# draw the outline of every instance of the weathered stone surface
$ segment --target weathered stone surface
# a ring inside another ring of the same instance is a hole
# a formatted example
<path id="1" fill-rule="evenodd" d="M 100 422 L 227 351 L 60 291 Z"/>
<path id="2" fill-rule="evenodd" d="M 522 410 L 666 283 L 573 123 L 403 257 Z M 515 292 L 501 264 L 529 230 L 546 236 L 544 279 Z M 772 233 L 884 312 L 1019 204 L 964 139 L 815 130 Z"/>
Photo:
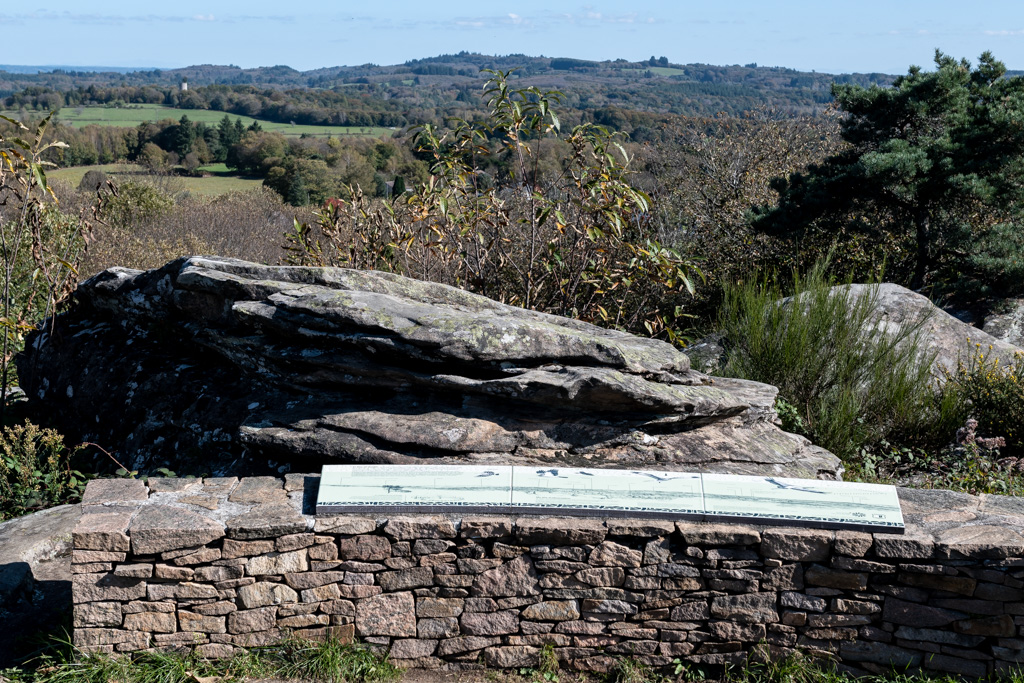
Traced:
<path id="1" fill-rule="evenodd" d="M 459 633 L 458 619 L 454 617 L 443 617 L 441 618 L 422 618 L 417 620 L 418 637 L 422 639 L 446 639 L 456 637 Z"/>
<path id="2" fill-rule="evenodd" d="M 1012 556 L 1024 556 L 1024 536 L 1004 526 L 988 525 L 968 525 L 949 528 L 938 532 L 935 536 L 936 549 L 941 557 L 964 558 L 989 558 L 1000 559 Z"/>
<path id="3" fill-rule="evenodd" d="M 128 578 L 105 574 L 77 574 L 72 577 L 72 592 L 75 603 L 121 601 L 138 600 L 146 595 L 146 583 L 139 579 Z"/>
<path id="4" fill-rule="evenodd" d="M 396 540 L 401 541 L 420 539 L 442 539 L 455 538 L 456 530 L 454 522 L 449 518 L 438 516 L 431 517 L 422 516 L 420 517 L 396 517 L 389 519 L 384 528 L 384 532 Z"/>
<path id="5" fill-rule="evenodd" d="M 145 594 L 149 600 L 186 599 L 209 599 L 218 597 L 218 592 L 213 586 L 206 584 L 185 582 L 181 583 L 159 584 L 151 584 L 145 589 Z"/>
<path id="6" fill-rule="evenodd" d="M 178 611 L 178 619 L 181 631 L 185 632 L 208 633 L 226 633 L 226 618 L 223 616 L 210 616 L 192 612 L 184 611 Z"/>
<path id="7" fill-rule="evenodd" d="M 484 662 L 491 667 L 504 669 L 511 668 L 533 667 L 539 662 L 540 648 L 528 646 L 505 646 L 503 647 L 492 647 L 484 651 Z"/>
<path id="8" fill-rule="evenodd" d="M 678 522 L 677 526 L 680 534 L 686 543 L 694 545 L 755 545 L 761 541 L 761 534 L 757 528 L 739 524 L 723 524 Z"/>
<path id="9" fill-rule="evenodd" d="M 514 610 L 507 610 L 493 613 L 464 613 L 460 618 L 461 631 L 465 634 L 472 636 L 492 636 L 512 634 L 519 631 L 519 613 Z"/>
<path id="10" fill-rule="evenodd" d="M 130 547 L 130 540 L 127 532 L 133 516 L 138 512 L 138 508 L 99 508 L 94 511 L 90 509 L 82 515 L 72 534 L 73 543 L 76 550 L 106 551 L 121 552 L 128 551 Z"/>
<path id="11" fill-rule="evenodd" d="M 834 551 L 838 554 L 850 557 L 864 557 L 873 545 L 873 538 L 872 534 L 861 532 L 845 530 L 839 530 L 835 532 Z"/>
<path id="12" fill-rule="evenodd" d="M 245 573 L 249 576 L 274 575 L 301 572 L 309 570 L 305 549 L 286 553 L 271 553 L 250 558 L 246 563 Z"/>
<path id="13" fill-rule="evenodd" d="M 415 601 L 411 592 L 396 593 L 376 595 L 359 601 L 356 606 L 355 627 L 357 634 L 361 636 L 388 636 L 413 639 L 416 635 Z"/>
<path id="14" fill-rule="evenodd" d="M 146 272 L 115 268 L 82 283 L 70 309 L 57 318 L 55 333 L 31 339 L 19 363 L 19 378 L 32 400 L 46 401 L 52 417 L 73 440 L 88 434 L 126 456 L 129 466 L 159 461 L 175 466 L 192 450 L 210 453 L 214 470 L 229 466 L 243 451 L 285 462 L 300 456 L 328 461 L 403 462 L 429 452 L 434 461 L 459 462 L 469 453 L 501 454 L 504 459 L 531 463 L 530 453 L 585 452 L 594 464 L 609 462 L 628 467 L 657 458 L 661 462 L 746 473 L 838 476 L 839 460 L 771 424 L 774 388 L 723 378 L 714 383 L 690 369 L 688 357 L 668 343 L 498 303 L 452 287 L 371 271 L 264 266 L 219 257 L 192 257 Z M 251 487 L 230 492 L 232 503 L 273 503 L 288 493 L 278 485 L 262 487 L 251 481 Z M 655 438 L 644 434 L 645 424 L 668 415 Z M 231 437 L 203 450 L 214 433 Z M 366 385 L 388 390 L 366 393 Z M 156 325 L 167 334 L 149 334 Z"/>
<path id="15" fill-rule="evenodd" d="M 319 533 L 360 534 L 372 533 L 377 527 L 376 519 L 370 518 L 346 515 L 316 517 L 314 532 Z"/>
<path id="16" fill-rule="evenodd" d="M 266 606 L 298 602 L 299 596 L 297 592 L 288 586 L 278 583 L 259 582 L 240 587 L 237 592 L 238 599 L 244 609 L 253 609 Z"/>
<path id="17" fill-rule="evenodd" d="M 73 624 L 75 628 L 120 627 L 123 619 L 121 602 L 94 602 L 75 605 L 73 612 Z"/>
<path id="18" fill-rule="evenodd" d="M 434 582 L 434 571 L 429 567 L 414 567 L 405 570 L 386 572 L 382 572 L 376 575 L 376 580 L 384 591 L 392 592 L 432 586 Z"/>
<path id="19" fill-rule="evenodd" d="M 528 556 L 522 555 L 498 567 L 481 573 L 474 579 L 471 590 L 473 595 L 484 597 L 504 597 L 537 595 L 539 591 L 538 576 L 532 561 Z"/>
<path id="20" fill-rule="evenodd" d="M 277 607 L 270 606 L 260 608 L 236 611 L 227 615 L 227 628 L 229 633 L 238 634 L 265 631 L 275 628 Z"/>
<path id="21" fill-rule="evenodd" d="M 546 601 L 527 606 L 521 614 L 524 619 L 535 621 L 572 621 L 580 618 L 580 613 L 577 601 Z"/>
<path id="22" fill-rule="evenodd" d="M 590 564 L 597 566 L 622 567 L 640 567 L 642 562 L 643 554 L 640 550 L 634 550 L 620 544 L 609 541 L 604 541 L 593 550 L 588 560 Z"/>
<path id="23" fill-rule="evenodd" d="M 174 613 L 146 612 L 125 615 L 124 628 L 129 631 L 144 631 L 154 633 L 174 633 L 177 629 L 177 620 Z"/>
<path id="24" fill-rule="evenodd" d="M 391 557 L 391 545 L 386 538 L 379 536 L 357 536 L 339 541 L 339 557 L 344 560 L 354 560 L 368 562 L 383 560 Z"/>
<path id="25" fill-rule="evenodd" d="M 88 482 L 82 497 L 82 505 L 110 503 L 129 503 L 135 501 L 144 501 L 148 499 L 149 492 L 146 486 L 141 480 L 133 479 L 95 479 Z"/>
<path id="26" fill-rule="evenodd" d="M 603 541 L 608 531 L 600 520 L 580 518 L 521 518 L 516 522 L 515 536 L 518 543 L 528 546 L 539 545 L 593 545 Z"/>
<path id="27" fill-rule="evenodd" d="M 753 593 L 744 595 L 714 597 L 711 603 L 711 615 L 718 619 L 731 620 L 743 623 L 774 623 L 780 620 L 776 607 L 776 595 L 772 593 Z"/>
<path id="28" fill-rule="evenodd" d="M 762 535 L 761 542 L 761 552 L 767 557 L 790 561 L 821 561 L 828 558 L 831 548 L 833 536 L 833 532 L 821 530 L 794 528 L 774 528 L 765 531 Z"/>
<path id="29" fill-rule="evenodd" d="M 900 535 L 879 534 L 875 535 L 874 552 L 878 557 L 888 559 L 926 559 L 932 557 L 934 553 L 934 539 L 929 535 L 919 533 Z"/>
<path id="30" fill-rule="evenodd" d="M 114 575 L 123 577 L 136 578 L 152 578 L 154 567 L 152 564 L 121 564 L 113 570 Z"/>
<path id="31" fill-rule="evenodd" d="M 609 519 L 606 525 L 610 536 L 624 536 L 638 538 L 664 537 L 670 535 L 675 529 L 675 523 L 668 521 L 636 519 Z"/>
<path id="32" fill-rule="evenodd" d="M 444 598 L 435 598 L 426 597 L 417 599 L 416 604 L 416 613 L 417 617 L 437 618 L 450 617 L 456 617 L 462 614 L 465 603 L 464 599 Z"/>
<path id="33" fill-rule="evenodd" d="M 957 612 L 909 602 L 891 597 L 886 597 L 883 608 L 883 620 L 898 625 L 904 625 L 922 628 L 930 628 L 943 627 L 966 615 Z"/>
<path id="34" fill-rule="evenodd" d="M 272 538 L 302 532 L 307 529 L 307 520 L 289 504 L 268 504 L 257 506 L 250 511 L 233 517 L 227 520 L 226 525 L 227 534 L 233 539 L 246 540 Z M 250 478 L 244 478 L 243 484 Z"/>
<path id="35" fill-rule="evenodd" d="M 133 553 L 137 555 L 153 554 L 168 551 L 205 545 L 224 536 L 224 526 L 211 518 L 184 509 L 161 505 L 145 505 L 133 519 L 129 528 Z"/>
<path id="36" fill-rule="evenodd" d="M 389 656 L 393 659 L 416 659 L 432 656 L 437 648 L 438 641 L 432 639 L 428 640 L 418 639 L 398 639 L 393 642 L 389 651 Z"/>

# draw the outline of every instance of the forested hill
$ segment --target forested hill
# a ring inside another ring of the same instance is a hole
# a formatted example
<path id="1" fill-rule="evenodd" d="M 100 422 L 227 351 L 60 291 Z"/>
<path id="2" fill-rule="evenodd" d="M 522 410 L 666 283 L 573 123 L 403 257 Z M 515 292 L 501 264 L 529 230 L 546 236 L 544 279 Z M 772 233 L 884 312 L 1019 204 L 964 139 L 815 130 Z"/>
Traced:
<path id="1" fill-rule="evenodd" d="M 521 54 L 492 56 L 464 52 L 416 60 L 389 66 L 370 64 L 324 68 L 303 72 L 284 66 L 243 69 L 235 66 L 197 65 L 178 69 L 98 72 L 57 69 L 35 73 L 16 73 L 0 70 L 0 98 L 24 93 L 35 100 L 11 100 L 7 106 L 46 105 L 45 94 L 78 90 L 153 87 L 165 91 L 187 81 L 191 90 L 205 86 L 247 86 L 261 90 L 324 89 L 390 99 L 405 109 L 424 110 L 416 119 L 433 119 L 452 99 L 471 104 L 478 102 L 485 69 L 517 70 L 519 84 L 561 90 L 570 97 L 569 105 L 586 111 L 610 107 L 635 111 L 688 115 L 739 114 L 764 104 L 789 113 L 814 113 L 831 102 L 830 86 L 833 82 L 888 85 L 894 77 L 881 73 L 836 75 L 752 64 L 725 66 L 671 63 L 664 57 L 635 62 L 620 59 L 600 62 L 569 58 L 533 57 Z M 208 108 L 196 101 L 195 108 Z"/>

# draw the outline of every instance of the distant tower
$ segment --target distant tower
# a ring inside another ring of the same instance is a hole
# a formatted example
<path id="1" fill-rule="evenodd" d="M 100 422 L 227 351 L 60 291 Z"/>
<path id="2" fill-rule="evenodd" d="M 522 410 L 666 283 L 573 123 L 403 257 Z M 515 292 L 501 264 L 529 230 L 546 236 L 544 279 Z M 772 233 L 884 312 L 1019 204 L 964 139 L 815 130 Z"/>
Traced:
<path id="1" fill-rule="evenodd" d="M 188 91 L 188 84 L 187 77 L 183 77 L 180 85 L 180 89 L 183 93 L 184 92 Z"/>

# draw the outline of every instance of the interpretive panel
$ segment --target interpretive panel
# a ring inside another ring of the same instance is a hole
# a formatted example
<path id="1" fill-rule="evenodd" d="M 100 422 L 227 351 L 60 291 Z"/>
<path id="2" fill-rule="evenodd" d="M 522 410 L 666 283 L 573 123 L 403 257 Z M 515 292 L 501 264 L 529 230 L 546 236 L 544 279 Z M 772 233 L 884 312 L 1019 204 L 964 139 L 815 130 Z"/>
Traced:
<path id="1" fill-rule="evenodd" d="M 790 478 L 635 470 L 592 469 L 575 467 L 419 465 L 327 465 L 323 469 L 317 503 L 317 514 L 418 512 L 435 513 L 499 513 L 618 516 L 775 524 L 902 533 L 904 526 L 897 490 L 893 486 Z"/>
<path id="2" fill-rule="evenodd" d="M 644 516 L 668 516 L 679 519 L 700 518 L 703 514 L 700 474 L 673 472 L 568 468 L 535 468 L 515 466 L 513 472 L 512 509 L 522 513 L 564 513 L 572 511 L 595 516 L 619 515 L 629 513 Z"/>
<path id="3" fill-rule="evenodd" d="M 410 512 L 508 512 L 511 499 L 512 467 L 508 466 L 390 465 L 328 465 L 323 468 L 317 502 L 317 514 L 395 512 L 396 508 Z"/>
<path id="4" fill-rule="evenodd" d="M 775 523 L 788 523 L 793 525 L 856 528 L 868 530 L 902 529 L 904 525 L 896 487 L 885 485 L 771 477 L 711 474 L 703 474 L 704 507 L 708 519 L 745 521 L 764 524 Z"/>

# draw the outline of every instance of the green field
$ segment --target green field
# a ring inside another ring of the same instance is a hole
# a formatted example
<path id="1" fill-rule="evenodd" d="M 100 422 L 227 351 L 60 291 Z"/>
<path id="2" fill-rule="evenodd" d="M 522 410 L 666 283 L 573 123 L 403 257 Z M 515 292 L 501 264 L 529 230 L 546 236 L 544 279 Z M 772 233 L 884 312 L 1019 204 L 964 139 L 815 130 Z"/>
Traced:
<path id="1" fill-rule="evenodd" d="M 668 77 L 670 76 L 685 75 L 686 71 L 676 68 L 651 66 L 653 67 L 645 67 L 641 69 L 623 69 L 623 71 L 630 71 L 638 73 L 642 73 L 648 71 L 656 75 Z"/>
<path id="2" fill-rule="evenodd" d="M 141 167 L 131 164 L 110 164 L 104 165 L 71 167 L 47 172 L 47 178 L 51 181 L 62 181 L 76 187 L 88 170 L 100 170 L 119 181 L 138 180 L 145 182 L 153 182 L 163 188 L 173 192 L 187 191 L 210 196 L 214 196 L 236 191 L 244 191 L 260 187 L 262 183 L 260 179 L 245 178 L 218 174 L 223 164 L 213 165 L 207 169 L 216 175 L 201 177 L 190 177 L 180 176 L 158 177 L 148 175 Z"/>
<path id="3" fill-rule="evenodd" d="M 144 122 L 154 122 L 165 119 L 179 120 L 185 114 L 192 122 L 203 122 L 209 125 L 216 125 L 226 115 L 223 111 L 172 108 L 153 104 L 131 104 L 119 108 L 100 106 L 66 107 L 59 111 L 55 119 L 62 123 L 76 127 L 92 125 L 123 127 L 134 127 Z M 304 134 L 315 137 L 367 136 L 378 137 L 392 134 L 392 129 L 381 127 L 362 127 L 295 125 L 258 120 L 260 125 L 265 131 L 275 131 L 290 137 L 298 137 Z M 256 119 L 251 117 L 228 114 L 232 122 L 239 118 L 247 128 Z M 2 111 L 0 113 L 11 118 L 18 118 L 18 111 Z M 36 117 L 40 113 L 32 112 L 29 116 Z"/>

